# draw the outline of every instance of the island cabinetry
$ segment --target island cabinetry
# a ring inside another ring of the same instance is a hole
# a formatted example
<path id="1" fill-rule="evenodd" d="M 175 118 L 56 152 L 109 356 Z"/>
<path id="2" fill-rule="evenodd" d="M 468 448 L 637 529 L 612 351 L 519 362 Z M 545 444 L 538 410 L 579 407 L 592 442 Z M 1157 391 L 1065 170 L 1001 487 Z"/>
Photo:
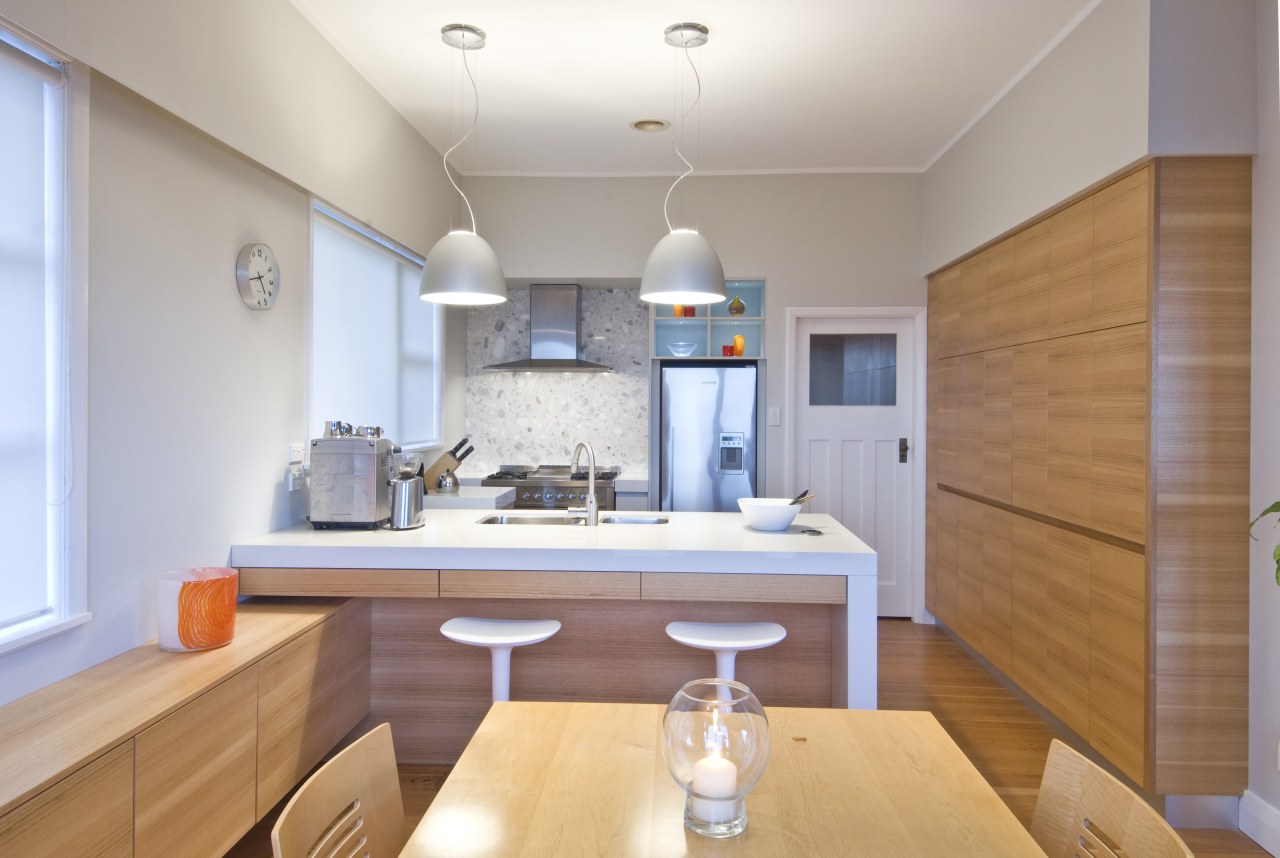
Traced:
<path id="1" fill-rule="evenodd" d="M 435 598 L 439 592 L 439 572 L 434 569 L 414 569 L 338 568 L 330 569 L 248 567 L 239 569 L 240 595 L 280 595 L 313 596 Z"/>
<path id="2" fill-rule="evenodd" d="M 126 741 L 43 792 L 0 819 L 0 855 L 27 856 L 85 856 L 89 858 L 130 858 L 133 854 L 133 741 Z"/>
<path id="3" fill-rule="evenodd" d="M 139 734 L 135 740 L 134 827 L 134 855 L 138 858 L 184 855 L 191 856 L 220 856 L 230 849 L 257 820 L 254 798 L 256 778 L 255 752 L 257 741 L 257 670 L 251 667 L 228 679 Z"/>
<path id="4" fill-rule="evenodd" d="M 440 574 L 440 598 L 583 599 L 640 599 L 640 572 L 587 572 L 508 570 L 442 570 Z"/>
<path id="5" fill-rule="evenodd" d="M 1156 794 L 1238 795 L 1247 785 L 1247 543 L 1236 536 L 1248 518 L 1248 450 L 1251 170 L 1246 158 L 1158 158 L 1078 198 L 930 278 L 926 603 L 941 622 L 1091 745 L 1134 783 Z"/>

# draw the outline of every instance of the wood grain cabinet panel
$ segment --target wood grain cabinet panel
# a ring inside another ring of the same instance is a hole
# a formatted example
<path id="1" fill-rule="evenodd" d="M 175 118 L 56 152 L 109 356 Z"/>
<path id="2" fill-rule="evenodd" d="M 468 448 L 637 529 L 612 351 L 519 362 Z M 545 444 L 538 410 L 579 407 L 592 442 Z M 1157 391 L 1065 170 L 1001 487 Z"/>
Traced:
<path id="1" fill-rule="evenodd" d="M 956 432 L 957 436 L 955 486 L 965 491 L 981 493 L 983 477 L 984 426 L 985 356 L 981 352 L 974 354 L 967 354 L 958 358 L 958 394 Z"/>
<path id="2" fill-rule="evenodd" d="M 1244 157 L 1156 158 L 1072 199 L 930 278 L 930 316 L 936 305 L 948 322 L 930 340 L 926 590 L 936 616 L 1108 759 L 1114 768 L 1155 794 L 1238 795 L 1248 784 L 1248 547 L 1239 524 L 1249 519 L 1251 160 Z M 985 325 L 980 348 L 973 330 L 980 317 Z"/>
<path id="3" fill-rule="evenodd" d="M 637 599 L 641 597 L 640 573 L 534 571 L 522 570 L 441 570 L 440 598 L 594 599 Z"/>
<path id="4" fill-rule="evenodd" d="M 1089 742 L 1138 783 L 1145 782 L 1146 619 L 1145 563 L 1142 555 L 1095 541 L 1091 546 L 1090 630 L 1090 711 Z"/>
<path id="5" fill-rule="evenodd" d="M 135 742 L 135 835 L 134 853 L 137 858 L 171 858 L 176 855 L 215 858 L 230 849 L 256 822 L 255 805 L 258 676 L 256 667 L 248 667 L 137 735 Z"/>
<path id="6" fill-rule="evenodd" d="M 1014 235 L 1015 251 L 1015 282 L 1016 294 L 1014 306 L 1014 316 L 1015 344 L 1042 341 L 1049 337 L 1050 319 L 1049 286 L 1050 278 L 1050 243 L 1049 224 L 1043 220 Z"/>
<path id="7" fill-rule="evenodd" d="M 639 598 L 649 601 L 745 602 L 783 604 L 826 604 L 837 605 L 846 603 L 846 579 L 840 576 L 801 575 L 673 573 L 639 572 Z"/>
<path id="8" fill-rule="evenodd" d="M 1048 349 L 1047 510 L 1051 516 L 1068 522 L 1088 524 L 1090 512 L 1090 478 L 1092 395 L 1092 337 L 1088 333 L 1049 341 Z"/>
<path id="9" fill-rule="evenodd" d="M 1039 513 L 1048 512 L 1048 459 L 1049 403 L 1048 386 L 1049 346 L 1046 341 L 1017 346 L 1013 351 L 1012 362 L 1011 459 L 1011 501 L 1019 508 Z"/>
<path id="10" fill-rule="evenodd" d="M 982 639 L 983 586 L 984 577 L 983 564 L 983 536 L 984 518 L 982 505 L 960 497 L 957 509 L 957 607 L 955 623 L 957 631 L 981 652 L 983 648 Z"/>
<path id="11" fill-rule="evenodd" d="M 1013 348 L 1002 348 L 985 352 L 984 359 L 984 384 L 982 426 L 983 447 L 982 454 L 981 495 L 1007 504 L 1011 499 L 1012 472 Z"/>
<path id="12" fill-rule="evenodd" d="M 1083 737 L 1089 737 L 1090 721 L 1090 632 L 1091 541 L 1085 536 L 1050 527 L 1047 536 L 1047 552 L 1050 559 L 1045 576 L 1047 612 L 1046 635 L 1046 658 L 1047 678 L 1044 702 L 1066 725 Z"/>
<path id="13" fill-rule="evenodd" d="M 981 253 L 961 264 L 959 291 L 959 314 L 956 335 L 956 345 L 959 354 L 967 355 L 981 352 L 985 346 L 985 333 L 987 309 L 986 294 L 986 281 L 988 258 L 985 253 Z"/>
<path id="14" fill-rule="evenodd" d="M 936 578 L 935 606 L 932 610 L 938 618 L 948 625 L 955 626 L 957 622 L 958 600 L 958 578 L 957 574 L 958 550 L 958 505 L 961 501 L 956 495 L 935 489 L 935 518 L 930 529 L 934 532 L 935 550 L 935 563 L 931 568 Z"/>
<path id="15" fill-rule="evenodd" d="M 1094 211 L 1094 257 L 1092 291 L 1092 327 L 1096 330 L 1147 321 L 1149 274 L 1149 223 L 1151 219 L 1149 169 L 1144 168 L 1096 192 Z"/>
<path id="16" fill-rule="evenodd" d="M 1049 274 L 1049 334 L 1052 338 L 1088 332 L 1092 322 L 1093 273 L 1093 197 L 1087 197 L 1048 218 L 1050 263 Z"/>
<path id="17" fill-rule="evenodd" d="M 959 324 L 960 300 L 960 268 L 956 266 L 930 279 L 929 288 L 929 337 L 930 359 L 939 359 L 953 357 L 959 353 L 957 335 Z"/>
<path id="18" fill-rule="evenodd" d="M 1139 543 L 1145 542 L 1147 504 L 1148 390 L 1149 368 L 1147 326 L 1143 323 L 1094 333 L 1091 355 L 1090 475 L 1089 525 L 1097 530 Z"/>
<path id="19" fill-rule="evenodd" d="M 57 858 L 72 856 L 79 858 L 130 858 L 133 854 L 133 823 L 134 744 L 130 739 L 56 784 L 46 789 L 0 818 L 0 855 Z"/>
<path id="20" fill-rule="evenodd" d="M 1012 237 L 983 252 L 987 258 L 985 282 L 986 327 L 985 332 L 985 348 L 989 350 L 1011 346 L 1018 341 L 1018 304 L 1020 296 L 1016 271 L 1015 241 Z"/>
<path id="21" fill-rule="evenodd" d="M 260 819 L 332 749 L 370 710 L 371 609 L 369 600 L 352 600 L 319 625 L 260 661 L 257 676 L 256 819 Z"/>
<path id="22" fill-rule="evenodd" d="M 1047 571 L 1049 563 L 1048 525 L 1013 514 L 1010 529 L 1011 557 L 1011 619 L 1012 667 L 1011 678 L 1037 700 L 1045 700 L 1048 679 L 1048 650 L 1046 633 L 1053 609 L 1048 600 Z"/>
<path id="23" fill-rule="evenodd" d="M 1011 517 L 1009 513 L 993 507 L 983 507 L 982 511 L 983 531 L 982 536 L 983 558 L 982 605 L 982 653 L 1006 675 L 1012 674 L 1012 568 Z"/>

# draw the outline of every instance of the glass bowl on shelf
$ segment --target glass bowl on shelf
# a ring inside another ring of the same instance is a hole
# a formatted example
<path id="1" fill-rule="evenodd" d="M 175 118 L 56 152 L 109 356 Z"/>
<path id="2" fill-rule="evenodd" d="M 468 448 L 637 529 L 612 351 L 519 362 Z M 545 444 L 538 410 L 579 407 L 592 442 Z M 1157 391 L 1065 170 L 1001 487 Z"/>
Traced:
<path id="1" fill-rule="evenodd" d="M 677 342 L 668 344 L 667 348 L 674 356 L 683 357 L 687 357 L 692 355 L 696 351 L 698 347 L 696 343 L 684 342 Z"/>

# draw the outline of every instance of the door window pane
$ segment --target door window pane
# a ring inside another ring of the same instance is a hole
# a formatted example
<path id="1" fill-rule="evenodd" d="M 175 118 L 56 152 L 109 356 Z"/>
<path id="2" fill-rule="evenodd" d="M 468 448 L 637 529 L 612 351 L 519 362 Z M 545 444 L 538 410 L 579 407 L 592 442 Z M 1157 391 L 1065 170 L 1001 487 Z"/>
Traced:
<path id="1" fill-rule="evenodd" d="M 810 382 L 809 405 L 864 406 L 896 406 L 896 362 L 897 334 L 815 334 L 810 337 Z"/>

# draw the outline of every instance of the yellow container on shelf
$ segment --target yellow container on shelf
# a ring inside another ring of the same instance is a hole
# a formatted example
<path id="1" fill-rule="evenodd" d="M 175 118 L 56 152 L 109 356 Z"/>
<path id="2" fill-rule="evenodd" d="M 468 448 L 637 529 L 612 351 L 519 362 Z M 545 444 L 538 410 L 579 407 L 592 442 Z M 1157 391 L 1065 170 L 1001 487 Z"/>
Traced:
<path id="1" fill-rule="evenodd" d="M 733 351 L 735 356 L 741 356 L 744 354 L 745 346 L 745 337 L 740 334 L 733 336 Z"/>

